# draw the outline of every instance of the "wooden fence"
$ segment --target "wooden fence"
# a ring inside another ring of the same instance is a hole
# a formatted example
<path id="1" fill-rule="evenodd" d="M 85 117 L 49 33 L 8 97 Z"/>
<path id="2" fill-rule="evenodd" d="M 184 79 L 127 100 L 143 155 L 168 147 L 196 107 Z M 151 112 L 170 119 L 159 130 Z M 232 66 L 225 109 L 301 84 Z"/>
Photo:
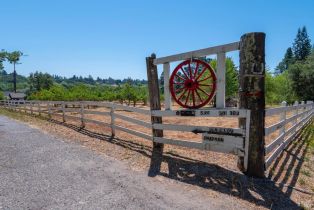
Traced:
<path id="1" fill-rule="evenodd" d="M 24 112 L 35 115 L 44 115 L 49 118 L 53 116 L 58 116 L 64 123 L 68 120 L 74 120 L 80 122 L 82 128 L 86 123 L 90 123 L 111 128 L 111 134 L 115 137 L 115 130 L 119 130 L 127 133 L 153 142 L 180 146 L 185 147 L 231 154 L 236 155 L 245 159 L 245 167 L 247 167 L 248 142 L 249 136 L 249 129 L 241 128 L 215 127 L 188 125 L 187 121 L 184 125 L 159 123 L 153 121 L 149 122 L 128 116 L 120 111 L 122 110 L 148 116 L 152 119 L 155 117 L 179 117 L 183 120 L 187 117 L 218 117 L 239 118 L 246 119 L 246 128 L 249 128 L 250 120 L 250 110 L 232 108 L 218 109 L 180 110 L 150 110 L 116 104 L 108 102 L 94 102 L 88 101 L 76 102 L 54 101 L 18 101 L 8 100 L 6 101 L 0 101 L 0 105 L 12 110 Z M 198 141 L 166 138 L 162 136 L 154 135 L 154 131 L 151 135 L 140 131 L 144 127 L 153 130 L 187 132 L 191 132 L 201 137 Z M 116 124 L 116 119 L 119 119 L 137 125 L 136 130 Z M 106 122 L 88 118 L 89 115 L 104 116 L 110 116 L 110 120 Z M 88 107 L 99 108 L 103 107 L 111 111 L 105 111 L 97 109 L 92 110 Z M 75 116 L 72 115 L 76 112 Z"/>
<path id="2" fill-rule="evenodd" d="M 265 153 L 266 157 L 265 164 L 265 169 L 266 171 L 282 152 L 295 138 L 306 125 L 312 120 L 314 113 L 314 105 L 312 101 L 308 101 L 306 104 L 303 102 L 299 103 L 295 101 L 295 104 L 291 106 L 287 106 L 287 102 L 283 102 L 280 107 L 276 108 L 266 109 L 265 112 L 266 117 L 268 117 L 276 115 L 280 115 L 280 121 L 270 126 L 265 128 L 265 136 L 271 135 L 275 132 L 278 132 L 278 136 L 269 144 L 265 146 Z M 289 111 L 291 113 L 288 115 Z"/>
<path id="3" fill-rule="evenodd" d="M 13 110 L 31 114 L 44 116 L 50 119 L 54 116 L 59 117 L 64 123 L 68 120 L 72 120 L 80 122 L 80 126 L 84 128 L 86 123 L 90 123 L 111 128 L 111 135 L 115 137 L 116 129 L 127 133 L 153 142 L 181 146 L 185 147 L 218 152 L 232 154 L 244 158 L 244 166 L 246 170 L 248 164 L 249 142 L 249 133 L 250 123 L 250 110 L 233 108 L 219 109 L 177 110 L 150 110 L 122 105 L 108 102 L 98 102 L 86 101 L 76 102 L 54 101 L 23 101 L 5 100 L 0 102 L 0 106 Z M 265 167 L 266 171 L 282 152 L 295 138 L 300 132 L 312 119 L 314 115 L 314 103 L 310 101 L 306 103 L 297 103 L 288 107 L 284 101 L 281 107 L 266 109 L 265 116 L 268 117 L 280 116 L 280 121 L 264 129 L 265 136 L 278 132 L 278 136 L 267 145 L 265 147 L 265 157 L 266 155 Z M 177 125 L 179 124 L 149 122 L 128 116 L 121 111 L 132 112 L 149 117 L 180 117 L 184 120 L 184 117 L 226 117 L 244 119 L 246 120 L 246 126 L 237 128 L 215 127 L 188 125 Z M 179 139 L 174 139 L 156 136 L 141 132 L 142 128 L 146 128 L 154 130 L 166 130 L 182 132 L 191 132 L 202 135 L 202 141 L 191 141 Z M 133 129 L 116 124 L 116 118 L 136 125 L 138 129 Z M 105 117 L 109 117 L 109 121 L 106 122 L 89 118 L 90 115 Z M 106 108 L 106 111 L 97 108 Z M 72 116 L 74 112 L 76 116 Z"/>

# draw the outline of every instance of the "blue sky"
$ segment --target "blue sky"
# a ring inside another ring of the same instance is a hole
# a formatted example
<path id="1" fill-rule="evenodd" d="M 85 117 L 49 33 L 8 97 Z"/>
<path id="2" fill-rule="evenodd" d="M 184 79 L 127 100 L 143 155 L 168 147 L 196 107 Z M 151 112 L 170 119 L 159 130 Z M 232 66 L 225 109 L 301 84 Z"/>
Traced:
<path id="1" fill-rule="evenodd" d="M 283 56 L 287 47 L 291 46 L 296 34 L 298 27 L 305 25 L 312 40 L 314 41 L 314 1 L 310 0 L 296 1 L 284 0 L 255 0 L 228 0 L 213 1 L 207 0 L 182 1 L 160 0 L 151 1 L 137 0 L 130 1 L 70 0 L 55 0 L 51 1 L 35 0 L 1 0 L 0 7 L 1 28 L 0 39 L 0 49 L 4 49 L 9 51 L 20 50 L 29 55 L 21 59 L 22 64 L 17 67 L 18 73 L 26 75 L 36 70 L 64 76 L 80 75 L 107 78 L 124 78 L 128 77 L 146 79 L 145 57 L 155 52 L 159 57 L 178 53 L 238 41 L 241 35 L 248 32 L 266 32 L 266 63 L 272 69 L 276 66 Z M 228 55 L 233 57 L 238 65 L 238 56 L 236 52 Z M 6 64 L 6 71 L 11 72 L 13 67 Z"/>

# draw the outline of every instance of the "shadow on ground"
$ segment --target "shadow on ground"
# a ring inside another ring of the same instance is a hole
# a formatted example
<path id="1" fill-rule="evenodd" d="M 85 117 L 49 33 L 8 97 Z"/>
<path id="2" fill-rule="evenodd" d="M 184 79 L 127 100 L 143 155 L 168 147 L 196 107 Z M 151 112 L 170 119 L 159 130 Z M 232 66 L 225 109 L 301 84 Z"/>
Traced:
<path id="1" fill-rule="evenodd" d="M 192 159 L 176 154 L 170 152 L 164 153 L 162 161 L 168 164 L 169 172 L 159 172 L 155 175 L 160 175 L 172 179 L 189 184 L 212 190 L 242 199 L 260 206 L 273 209 L 300 209 L 299 205 L 290 199 L 293 188 L 295 186 L 308 146 L 307 139 L 313 135 L 313 129 L 304 129 L 302 133 L 298 137 L 296 143 L 291 144 L 279 158 L 277 159 L 272 168 L 268 178 L 264 179 L 254 179 L 246 176 L 239 172 L 229 170 L 218 165 Z M 48 121 L 68 127 L 82 134 L 98 139 L 107 141 L 120 146 L 137 152 L 149 158 L 151 157 L 152 152 L 152 148 L 144 145 L 118 138 L 113 138 L 110 136 L 87 130 L 78 126 L 53 120 Z M 293 176 L 292 182 L 287 183 L 289 177 Z"/>

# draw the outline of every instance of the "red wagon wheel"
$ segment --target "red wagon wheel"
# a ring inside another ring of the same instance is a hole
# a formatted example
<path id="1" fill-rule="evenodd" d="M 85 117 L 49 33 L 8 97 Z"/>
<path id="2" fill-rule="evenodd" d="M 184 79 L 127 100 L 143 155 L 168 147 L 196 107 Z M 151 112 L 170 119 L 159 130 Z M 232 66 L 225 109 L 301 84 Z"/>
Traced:
<path id="1" fill-rule="evenodd" d="M 207 63 L 203 61 L 195 59 L 190 59 L 192 60 L 187 60 L 179 64 L 174 70 L 170 78 L 170 82 L 169 83 L 171 95 L 178 104 L 185 108 L 196 109 L 202 107 L 211 101 L 215 93 L 216 89 L 216 76 L 214 71 L 211 66 Z"/>

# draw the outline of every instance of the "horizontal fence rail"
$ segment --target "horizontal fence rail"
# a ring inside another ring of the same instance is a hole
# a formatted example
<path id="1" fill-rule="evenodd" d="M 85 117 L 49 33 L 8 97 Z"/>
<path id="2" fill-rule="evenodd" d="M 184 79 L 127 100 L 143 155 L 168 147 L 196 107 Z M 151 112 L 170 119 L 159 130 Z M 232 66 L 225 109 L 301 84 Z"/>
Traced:
<path id="1" fill-rule="evenodd" d="M 314 104 L 311 100 L 306 103 L 302 102 L 300 104 L 296 102 L 291 106 L 287 106 L 286 102 L 282 102 L 281 107 L 271 108 L 265 110 L 265 116 L 272 116 L 279 115 L 280 121 L 270 126 L 265 128 L 265 136 L 273 134 L 275 132 L 279 132 L 278 136 L 272 142 L 265 146 L 265 154 L 267 157 L 265 163 L 265 169 L 266 171 L 279 156 L 290 143 L 299 135 L 303 128 L 311 122 L 313 118 L 314 114 Z M 287 130 L 286 128 L 290 123 L 290 126 Z M 287 117 L 290 111 L 289 117 Z"/>

